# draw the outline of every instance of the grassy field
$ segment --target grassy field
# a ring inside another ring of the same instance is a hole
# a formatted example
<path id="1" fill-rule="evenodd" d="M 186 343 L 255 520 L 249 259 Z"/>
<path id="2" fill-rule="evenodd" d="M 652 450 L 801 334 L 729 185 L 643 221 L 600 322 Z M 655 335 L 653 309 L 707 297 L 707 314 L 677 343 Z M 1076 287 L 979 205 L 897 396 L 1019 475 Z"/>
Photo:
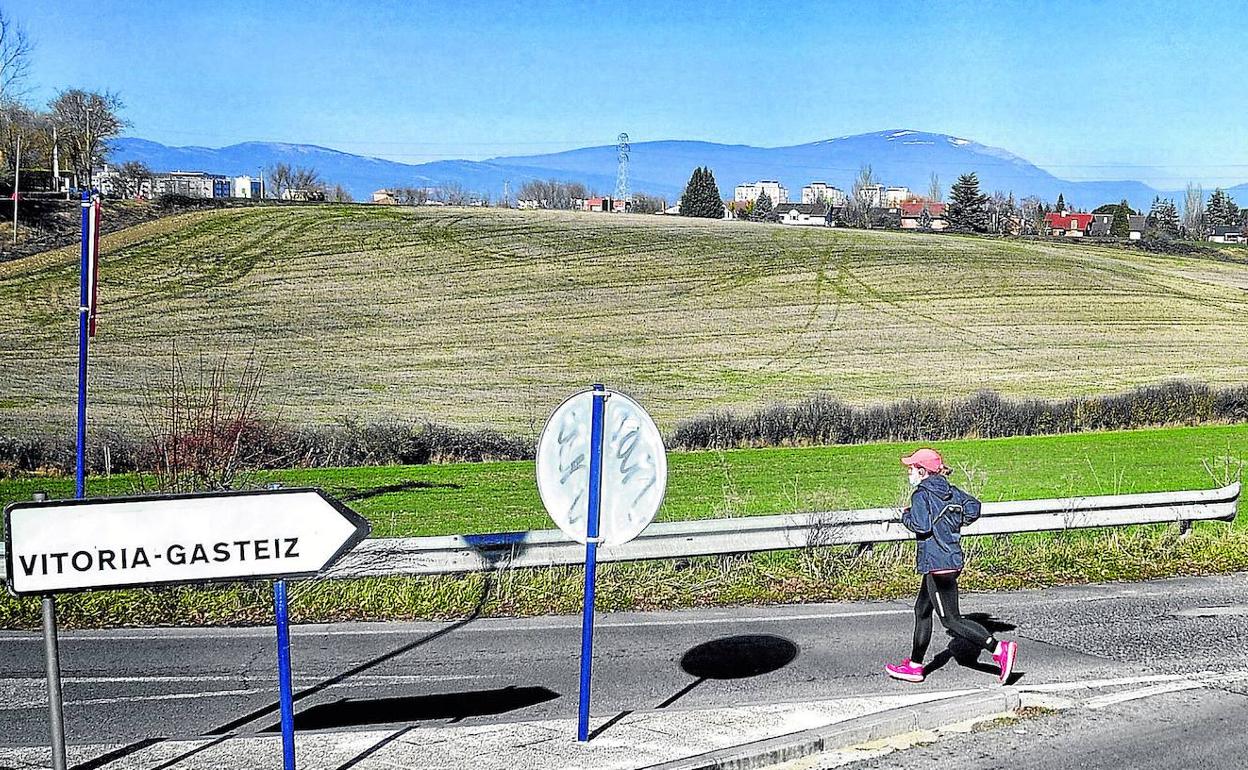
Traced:
<path id="1" fill-rule="evenodd" d="M 1235 464 L 1248 458 L 1248 425 L 1145 430 L 944 442 L 937 445 L 958 471 L 955 481 L 991 501 L 1193 489 L 1223 485 L 1227 458 Z M 670 453 L 670 484 L 658 520 L 678 520 L 895 505 L 909 492 L 898 459 L 915 446 L 882 443 L 846 446 Z M 278 481 L 288 486 L 320 486 L 370 519 L 377 537 L 475 533 L 553 528 L 538 498 L 531 461 L 442 465 L 291 470 L 259 474 L 250 479 L 257 484 Z M 36 490 L 47 490 L 55 497 L 72 497 L 72 478 L 22 478 L 0 482 L 0 504 L 29 499 Z M 133 475 L 90 480 L 90 495 L 130 494 L 142 485 Z"/>
<path id="2" fill-rule="evenodd" d="M 678 420 L 720 406 L 748 407 L 823 391 L 857 404 L 922 394 L 965 394 L 987 387 L 1009 394 L 1056 396 L 1109 391 L 1179 375 L 1222 385 L 1248 381 L 1248 264 L 1205 256 L 1164 257 L 1110 247 L 882 232 L 818 230 L 666 218 L 493 210 L 334 206 L 223 210 L 186 214 L 142 225 L 104 238 L 100 332 L 94 344 L 91 376 L 93 425 L 136 425 L 149 384 L 167 375 L 173 344 L 185 355 L 242 355 L 254 348 L 267 369 L 265 403 L 294 423 L 395 417 L 533 431 L 566 393 L 598 380 L 635 393 L 668 432 Z M 0 431 L 68 430 L 73 412 L 77 287 L 77 254 L 70 248 L 0 265 Z"/>
<path id="3" fill-rule="evenodd" d="M 954 479 L 989 501 L 1220 487 L 1233 477 L 1248 453 L 1248 425 L 947 442 L 938 445 L 959 470 Z M 913 545 L 896 543 L 862 555 L 848 548 L 807 549 L 750 556 L 604 565 L 598 598 L 602 609 L 645 609 L 900 596 L 914 590 Z M 913 446 L 875 444 L 852 446 L 672 453 L 669 492 L 659 517 L 664 520 L 761 514 L 898 504 L 907 492 L 897 457 Z M 1014 588 L 1084 581 L 1136 579 L 1248 569 L 1248 507 L 1243 503 L 1236 524 L 1203 523 L 1185 540 L 1170 526 L 967 539 L 969 566 L 963 583 L 970 589 Z M 251 481 L 322 486 L 368 516 L 377 536 L 467 533 L 552 527 L 536 496 L 531 462 L 288 471 L 255 477 Z M 581 573 L 576 567 L 443 577 L 299 582 L 294 591 L 293 615 L 303 621 L 457 617 L 478 610 L 490 616 L 578 611 Z M 216 589 L 181 588 L 100 592 L 66 596 L 59 600 L 63 622 L 71 626 L 271 622 L 271 604 L 265 586 L 248 585 Z M 0 502 L 28 499 L 37 489 L 68 497 L 73 482 L 62 478 L 26 478 L 0 482 Z M 35 627 L 38 622 L 38 602 L 0 597 L 0 627 Z M 91 480 L 88 490 L 94 495 L 131 493 L 138 485 L 133 476 Z"/>

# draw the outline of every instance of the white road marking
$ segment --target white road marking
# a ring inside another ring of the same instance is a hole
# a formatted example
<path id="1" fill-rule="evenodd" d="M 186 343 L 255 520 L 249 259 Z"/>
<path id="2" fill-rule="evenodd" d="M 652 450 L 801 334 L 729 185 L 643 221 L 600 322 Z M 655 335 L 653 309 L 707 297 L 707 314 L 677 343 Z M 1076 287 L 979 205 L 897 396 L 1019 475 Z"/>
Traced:
<path id="1" fill-rule="evenodd" d="M 80 706 L 107 705 L 143 701 L 156 701 L 179 700 L 197 698 L 253 695 L 272 692 L 270 688 L 258 689 L 225 690 L 141 696 L 129 696 L 75 700 L 64 701 L 65 706 Z M 0 711 L 18 711 L 47 705 L 46 698 L 43 703 L 31 704 L 8 704 L 0 705 Z"/>
<path id="2" fill-rule="evenodd" d="M 1022 685 L 1017 688 L 1021 691 L 1044 692 L 1062 692 L 1083 689 L 1097 689 L 1116 686 L 1126 686 L 1164 682 L 1187 681 L 1194 675 L 1151 675 L 1116 679 L 1082 680 L 1031 685 Z M 1203 674 L 1209 672 L 1199 672 Z"/>
<path id="3" fill-rule="evenodd" d="M 237 682 L 277 682 L 277 676 L 240 675 L 230 676 L 195 675 L 181 676 L 65 676 L 61 682 L 83 684 L 170 683 Z M 379 675 L 360 674 L 349 677 L 352 683 L 364 682 L 378 684 L 398 684 L 465 680 L 494 677 L 494 674 L 476 675 Z M 0 678 L 0 685 L 46 681 L 42 675 L 37 676 Z M 324 681 L 325 677 L 304 675 L 294 677 L 295 683 L 309 683 L 314 684 Z"/>
<path id="4" fill-rule="evenodd" d="M 1095 697 L 1083 702 L 1083 707 L 1093 710 L 1097 710 L 1110 706 L 1131 701 L 1155 696 L 1170 693 L 1203 688 L 1207 686 L 1206 682 L 1186 680 L 1154 685 L 1149 687 Z"/>

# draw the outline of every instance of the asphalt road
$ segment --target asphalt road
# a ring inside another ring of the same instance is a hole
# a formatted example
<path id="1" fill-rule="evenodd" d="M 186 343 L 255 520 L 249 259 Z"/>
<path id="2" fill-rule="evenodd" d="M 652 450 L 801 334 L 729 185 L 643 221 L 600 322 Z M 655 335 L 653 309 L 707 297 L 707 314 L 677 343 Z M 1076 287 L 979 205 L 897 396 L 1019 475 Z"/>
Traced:
<path id="1" fill-rule="evenodd" d="M 598 718 L 654 708 L 689 709 L 907 691 L 914 686 L 885 679 L 881 664 L 907 654 L 912 618 L 908 601 L 599 615 L 592 710 Z M 480 723 L 570 716 L 576 712 L 580 618 L 549 617 L 517 620 L 472 619 L 455 623 L 344 624 L 293 629 L 298 728 L 349 730 L 418 723 Z M 962 601 L 964 612 L 986 619 L 1005 637 L 1020 640 L 1019 682 L 1032 684 L 1165 673 L 1248 670 L 1248 577 L 1248 573 L 1221 577 L 971 595 Z M 272 628 L 246 629 L 154 629 L 67 633 L 61 638 L 67 736 L 71 742 L 137 744 L 150 739 L 262 732 L 276 724 L 275 646 Z M 5 633 L 0 635 L 0 709 L 4 712 L 0 746 L 47 745 L 41 637 L 36 634 Z M 944 654 L 926 686 L 941 689 L 993 686 L 996 672 L 982 660 L 977 667 Z M 1211 710 L 1242 708 L 1243 683 L 1212 691 Z M 1112 720 L 1099 733 L 1108 746 L 1114 741 Z M 939 652 L 948 640 L 937 632 L 932 651 Z M 1059 743 L 1064 717 L 1052 718 Z M 1188 717 L 1201 712 L 1177 707 L 1177 714 Z"/>

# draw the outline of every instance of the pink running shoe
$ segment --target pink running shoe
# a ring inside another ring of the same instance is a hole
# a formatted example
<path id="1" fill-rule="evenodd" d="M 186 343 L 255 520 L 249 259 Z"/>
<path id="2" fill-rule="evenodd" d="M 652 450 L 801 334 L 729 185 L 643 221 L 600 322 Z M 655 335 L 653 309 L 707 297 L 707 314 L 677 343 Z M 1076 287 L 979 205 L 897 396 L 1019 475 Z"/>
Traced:
<path id="1" fill-rule="evenodd" d="M 922 664 L 914 664 L 909 659 L 905 659 L 899 664 L 887 664 L 885 667 L 886 673 L 892 678 L 915 683 L 924 681 L 925 676 Z"/>
<path id="2" fill-rule="evenodd" d="M 999 681 L 1003 684 L 1007 683 L 1013 670 L 1017 654 L 1017 643 L 1010 641 L 1004 641 L 999 643 L 998 650 L 992 657 L 1000 669 Z"/>

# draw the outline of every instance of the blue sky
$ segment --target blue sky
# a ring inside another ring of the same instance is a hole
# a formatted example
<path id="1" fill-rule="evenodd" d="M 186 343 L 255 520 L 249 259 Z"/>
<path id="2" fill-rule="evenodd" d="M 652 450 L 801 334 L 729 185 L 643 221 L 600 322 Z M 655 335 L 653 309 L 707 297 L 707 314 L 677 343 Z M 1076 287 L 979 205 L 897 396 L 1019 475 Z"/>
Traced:
<path id="1" fill-rule="evenodd" d="M 1243 119 L 1248 98 L 1248 27 L 1237 3 L 965 2 L 609 3 L 469 3 L 278 1 L 26 0 L 2 5 L 35 39 L 32 98 L 45 100 L 66 85 L 114 90 L 125 100 L 131 135 L 176 145 L 220 146 L 253 139 L 310 143 L 406 162 L 544 152 L 610 142 L 623 130 L 635 141 L 677 138 L 775 147 L 894 127 L 950 133 L 1008 149 L 1067 179 L 1139 179 L 1170 190 L 1190 179 L 1224 187 L 1248 181 L 1248 134 Z"/>

